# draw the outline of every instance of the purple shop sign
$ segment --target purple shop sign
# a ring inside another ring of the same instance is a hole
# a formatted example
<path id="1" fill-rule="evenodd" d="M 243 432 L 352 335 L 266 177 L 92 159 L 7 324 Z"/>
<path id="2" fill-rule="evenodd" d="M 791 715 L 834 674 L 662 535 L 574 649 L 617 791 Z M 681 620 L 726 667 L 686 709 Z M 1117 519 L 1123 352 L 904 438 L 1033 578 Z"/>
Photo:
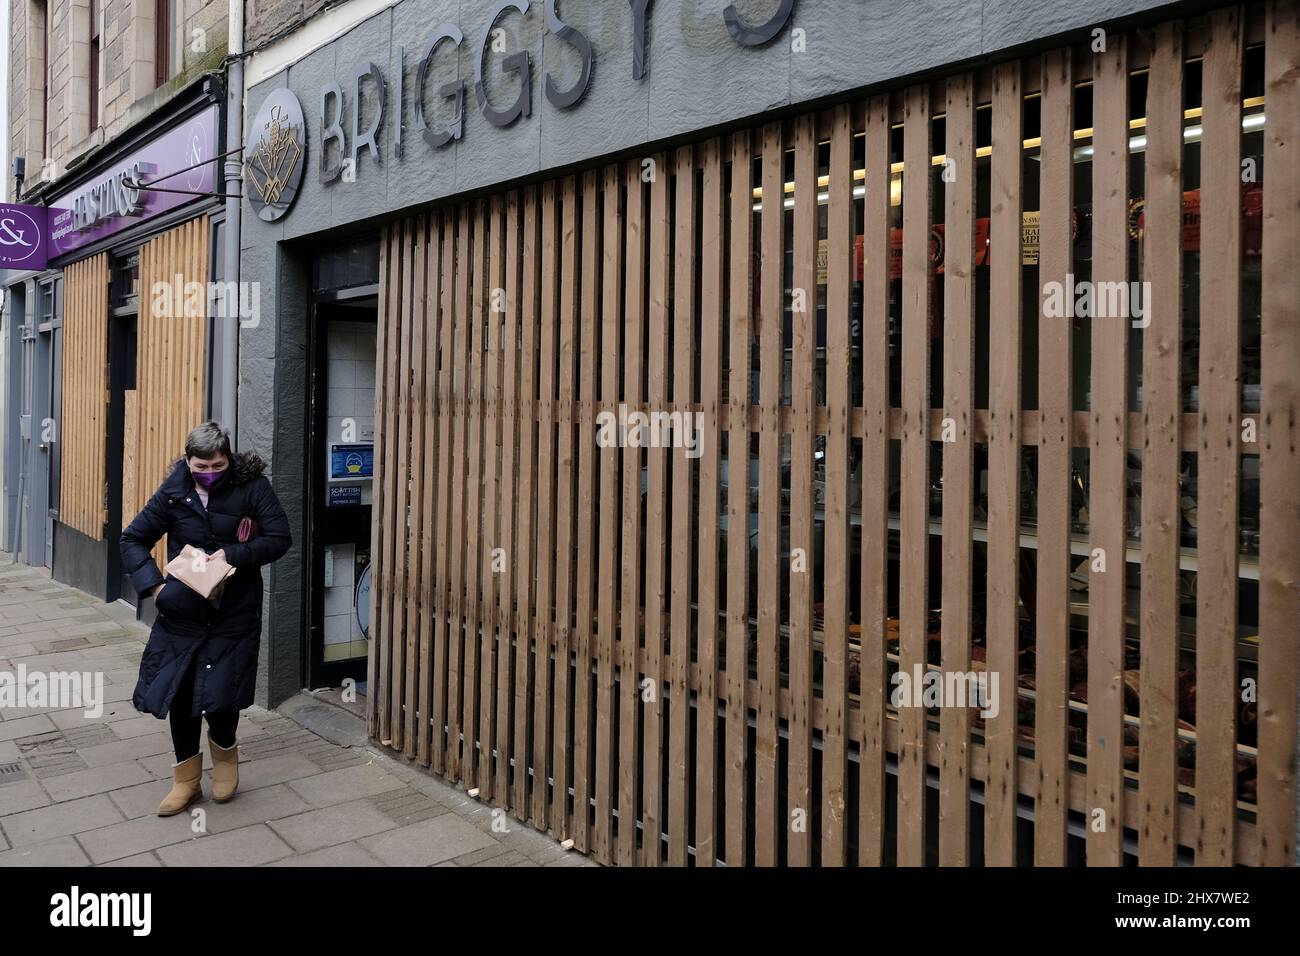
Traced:
<path id="1" fill-rule="evenodd" d="M 0 203 L 0 270 L 27 271 L 42 271 L 48 266 L 48 246 L 47 207 Z"/>
<path id="2" fill-rule="evenodd" d="M 217 124 L 218 106 L 213 105 L 138 149 L 73 190 L 54 197 L 48 206 L 48 231 L 49 259 L 54 259 L 200 198 L 196 193 L 213 192 L 216 179 Z M 159 189 L 189 191 L 171 192 L 132 188 L 132 182 L 157 183 Z"/>

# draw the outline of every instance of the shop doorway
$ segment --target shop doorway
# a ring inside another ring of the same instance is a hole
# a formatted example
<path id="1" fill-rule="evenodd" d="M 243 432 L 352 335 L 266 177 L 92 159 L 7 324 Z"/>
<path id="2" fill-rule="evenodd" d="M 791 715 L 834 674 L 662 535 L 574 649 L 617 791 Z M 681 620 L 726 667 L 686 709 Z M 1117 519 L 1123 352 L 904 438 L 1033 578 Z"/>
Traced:
<path id="1" fill-rule="evenodd" d="M 35 285 L 35 307 L 27 312 L 27 322 L 21 327 L 22 367 L 18 500 L 11 549 L 25 562 L 33 566 L 52 567 L 54 515 L 57 510 L 58 456 L 54 452 L 59 430 L 57 399 L 61 389 L 60 372 L 62 280 L 56 279 Z"/>
<path id="2" fill-rule="evenodd" d="M 311 360 L 309 416 L 308 497 L 310 573 L 307 638 L 307 686 L 315 688 L 341 686 L 346 679 L 365 682 L 368 651 L 370 550 L 374 428 L 375 360 L 378 323 L 378 286 L 368 284 L 318 292 L 313 297 L 309 338 Z"/>

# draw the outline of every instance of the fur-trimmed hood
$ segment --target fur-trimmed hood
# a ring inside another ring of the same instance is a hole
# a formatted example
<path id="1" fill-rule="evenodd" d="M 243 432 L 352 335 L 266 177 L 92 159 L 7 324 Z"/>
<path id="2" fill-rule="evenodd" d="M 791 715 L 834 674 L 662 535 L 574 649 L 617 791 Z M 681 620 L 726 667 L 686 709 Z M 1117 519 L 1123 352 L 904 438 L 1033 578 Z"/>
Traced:
<path id="1" fill-rule="evenodd" d="M 255 452 L 235 452 L 230 457 L 229 475 L 224 480 L 234 485 L 244 485 L 261 476 L 266 468 L 266 462 Z M 186 459 L 183 455 L 172 463 L 162 489 L 174 494 L 183 492 L 192 488 L 194 484 Z"/>

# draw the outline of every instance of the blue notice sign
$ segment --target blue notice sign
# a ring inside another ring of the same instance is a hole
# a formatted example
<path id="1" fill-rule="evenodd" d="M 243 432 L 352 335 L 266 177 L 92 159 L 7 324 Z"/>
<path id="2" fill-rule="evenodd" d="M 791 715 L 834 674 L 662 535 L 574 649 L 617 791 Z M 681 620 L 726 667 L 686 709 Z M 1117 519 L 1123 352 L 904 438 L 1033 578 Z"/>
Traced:
<path id="1" fill-rule="evenodd" d="M 361 485 L 334 485 L 327 488 L 327 507 L 332 508 L 361 506 Z"/>
<path id="2" fill-rule="evenodd" d="M 363 479 L 372 478 L 374 474 L 374 458 L 373 443 L 357 443 L 353 444 L 333 444 L 330 451 L 329 480 Z"/>

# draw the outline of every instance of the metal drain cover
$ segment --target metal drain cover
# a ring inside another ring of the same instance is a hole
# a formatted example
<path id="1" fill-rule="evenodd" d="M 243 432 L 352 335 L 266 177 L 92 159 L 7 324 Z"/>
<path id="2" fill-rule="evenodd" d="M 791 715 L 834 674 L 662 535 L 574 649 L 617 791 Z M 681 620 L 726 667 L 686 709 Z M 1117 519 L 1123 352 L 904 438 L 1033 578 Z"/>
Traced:
<path id="1" fill-rule="evenodd" d="M 23 769 L 21 764 L 17 762 L 0 764 L 0 785 L 17 782 L 28 778 L 28 774 Z"/>

